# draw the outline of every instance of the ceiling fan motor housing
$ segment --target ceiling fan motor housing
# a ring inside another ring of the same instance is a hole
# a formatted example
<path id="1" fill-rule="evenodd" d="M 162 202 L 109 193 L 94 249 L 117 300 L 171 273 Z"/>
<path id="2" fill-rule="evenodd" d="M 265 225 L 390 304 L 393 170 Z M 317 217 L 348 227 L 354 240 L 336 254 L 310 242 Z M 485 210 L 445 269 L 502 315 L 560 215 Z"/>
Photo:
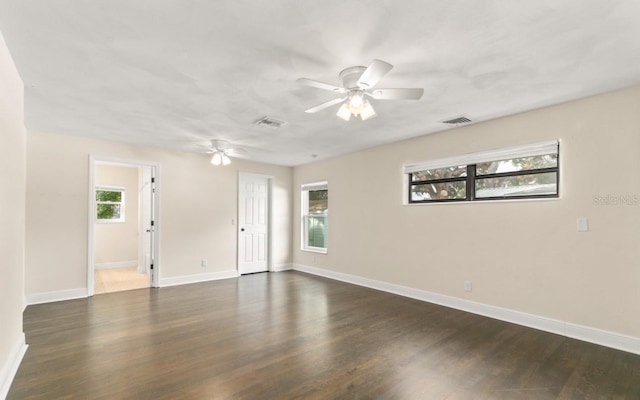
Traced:
<path id="1" fill-rule="evenodd" d="M 356 66 L 350 67 L 345 69 L 340 72 L 339 77 L 343 84 L 343 87 L 350 90 L 355 89 L 359 89 L 358 81 L 366 69 L 366 67 L 362 66 Z"/>

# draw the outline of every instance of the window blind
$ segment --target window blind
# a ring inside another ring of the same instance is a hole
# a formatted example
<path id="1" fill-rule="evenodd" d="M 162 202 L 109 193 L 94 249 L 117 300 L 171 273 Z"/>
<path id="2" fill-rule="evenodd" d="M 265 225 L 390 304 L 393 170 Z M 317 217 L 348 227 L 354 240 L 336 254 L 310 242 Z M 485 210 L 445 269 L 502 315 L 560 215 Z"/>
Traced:
<path id="1" fill-rule="evenodd" d="M 327 181 L 323 181 L 321 182 L 309 183 L 301 185 L 301 189 L 302 191 L 323 190 L 328 190 L 328 183 Z"/>
<path id="2" fill-rule="evenodd" d="M 407 174 L 425 170 L 489 162 L 502 160 L 551 154 L 558 154 L 559 143 L 557 139 L 523 146 L 519 146 L 493 150 L 431 160 L 415 163 L 403 164 L 403 172 Z"/>

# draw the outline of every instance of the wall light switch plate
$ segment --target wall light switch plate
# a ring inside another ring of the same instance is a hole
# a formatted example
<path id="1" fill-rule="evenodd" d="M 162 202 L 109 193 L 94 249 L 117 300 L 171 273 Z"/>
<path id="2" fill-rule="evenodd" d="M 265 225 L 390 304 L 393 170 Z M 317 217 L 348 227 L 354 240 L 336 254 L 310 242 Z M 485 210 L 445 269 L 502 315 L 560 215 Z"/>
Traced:
<path id="1" fill-rule="evenodd" d="M 581 217 L 577 219 L 577 231 L 580 232 L 587 232 L 589 231 L 589 227 L 588 220 L 586 217 Z"/>

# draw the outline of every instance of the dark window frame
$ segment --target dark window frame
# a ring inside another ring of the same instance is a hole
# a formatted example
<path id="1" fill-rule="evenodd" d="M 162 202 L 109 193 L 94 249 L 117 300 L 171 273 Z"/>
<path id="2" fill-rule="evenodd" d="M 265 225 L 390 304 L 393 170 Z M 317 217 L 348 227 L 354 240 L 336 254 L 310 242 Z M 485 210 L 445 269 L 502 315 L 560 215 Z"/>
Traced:
<path id="1" fill-rule="evenodd" d="M 462 177 L 448 178 L 442 178 L 431 180 L 413 180 L 414 172 L 407 173 L 408 185 L 408 203 L 413 204 L 436 203 L 459 202 L 488 201 L 511 200 L 550 198 L 559 198 L 560 188 L 560 155 L 558 151 L 556 155 L 556 166 L 552 167 L 522 170 L 499 173 L 476 175 L 476 167 L 477 163 L 466 165 L 466 176 Z M 516 195 L 484 197 L 476 198 L 476 185 L 477 181 L 487 179 L 529 175 L 545 174 L 549 173 L 556 173 L 556 192 L 552 194 Z M 413 200 L 412 195 L 413 186 L 429 184 L 448 183 L 466 181 L 465 198 Z"/>

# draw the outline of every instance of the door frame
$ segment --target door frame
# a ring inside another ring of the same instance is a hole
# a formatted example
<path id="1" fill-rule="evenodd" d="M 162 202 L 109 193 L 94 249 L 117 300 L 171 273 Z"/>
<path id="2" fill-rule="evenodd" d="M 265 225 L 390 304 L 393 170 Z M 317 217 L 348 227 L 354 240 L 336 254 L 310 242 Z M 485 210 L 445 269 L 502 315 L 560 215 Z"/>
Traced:
<path id="1" fill-rule="evenodd" d="M 155 190 L 153 194 L 153 204 L 154 232 L 152 242 L 152 255 L 154 262 L 152 277 L 150 287 L 159 287 L 160 265 L 160 231 L 161 227 L 160 220 L 160 164 L 156 162 L 141 161 L 89 155 L 88 210 L 87 277 L 87 293 L 88 297 L 93 296 L 95 291 L 95 261 L 94 257 L 95 247 L 95 218 L 94 211 L 96 206 L 94 192 L 95 194 L 95 173 L 96 165 L 109 165 L 135 167 L 151 167 L 152 171 L 152 175 L 155 179 Z"/>
<path id="2" fill-rule="evenodd" d="M 154 215 L 153 204 L 156 200 L 154 195 L 155 185 L 155 176 L 153 167 L 145 166 L 139 166 L 139 179 L 142 184 L 139 188 L 139 232 L 143 235 L 152 230 L 151 221 L 154 221 Z M 153 261 L 153 243 L 143 236 L 138 242 L 138 273 L 143 273 L 152 275 L 151 268 Z"/>
<path id="3" fill-rule="evenodd" d="M 267 272 L 273 272 L 273 264 L 272 260 L 273 256 L 273 225 L 272 221 L 273 217 L 273 183 L 274 175 L 269 175 L 243 172 L 239 172 L 237 190 L 238 190 L 237 217 L 236 229 L 237 233 L 236 240 L 236 269 L 239 277 L 242 272 L 240 269 L 241 262 L 240 245 L 241 236 L 240 205 L 242 201 L 241 192 L 242 182 L 245 177 L 261 178 L 267 180 L 268 188 L 267 187 L 268 193 L 267 198 L 268 202 L 267 213 L 267 267 Z"/>

